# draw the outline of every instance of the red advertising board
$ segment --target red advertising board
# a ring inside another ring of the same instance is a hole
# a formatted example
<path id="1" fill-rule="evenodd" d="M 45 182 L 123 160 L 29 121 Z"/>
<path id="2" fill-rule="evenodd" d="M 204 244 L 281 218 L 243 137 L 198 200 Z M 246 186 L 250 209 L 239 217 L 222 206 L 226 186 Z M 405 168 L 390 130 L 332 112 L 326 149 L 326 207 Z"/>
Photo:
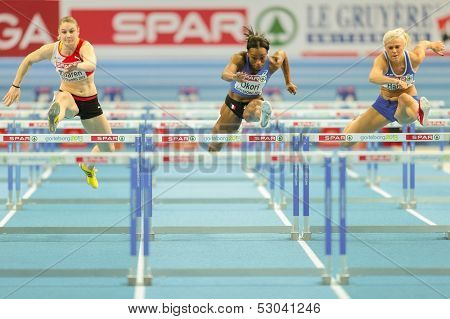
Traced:
<path id="1" fill-rule="evenodd" d="M 240 8 L 216 9 L 212 8 L 204 9 L 199 8 L 187 9 L 168 8 L 148 9 L 90 9 L 71 9 L 71 15 L 77 20 L 80 25 L 82 37 L 97 45 L 216 45 L 235 45 L 243 43 L 242 27 L 247 24 L 247 10 Z"/>
<path id="2" fill-rule="evenodd" d="M 44 44 L 49 43 L 56 40 L 57 34 L 57 30 L 59 18 L 59 1 L 9 1 L 0 1 L 0 56 L 23 56 L 37 49 Z"/>

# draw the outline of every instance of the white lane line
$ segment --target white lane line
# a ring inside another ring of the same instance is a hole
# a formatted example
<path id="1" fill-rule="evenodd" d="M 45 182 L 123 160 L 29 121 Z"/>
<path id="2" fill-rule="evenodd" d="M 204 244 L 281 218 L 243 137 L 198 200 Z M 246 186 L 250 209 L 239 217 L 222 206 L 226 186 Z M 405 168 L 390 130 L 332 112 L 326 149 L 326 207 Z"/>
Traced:
<path id="1" fill-rule="evenodd" d="M 0 222 L 0 227 L 4 227 L 9 220 L 13 217 L 16 212 L 16 210 L 15 209 L 11 209 L 4 217 Z"/>
<path id="2" fill-rule="evenodd" d="M 22 199 L 26 199 L 25 200 L 30 198 L 33 193 L 37 190 L 37 188 L 36 184 L 33 184 L 24 194 L 22 197 Z"/>
<path id="3" fill-rule="evenodd" d="M 331 284 L 330 285 L 332 289 L 337 295 L 340 299 L 351 299 L 350 295 L 345 291 L 343 287 L 339 284 L 337 280 L 335 280 L 332 276 L 331 280 Z"/>
<path id="4" fill-rule="evenodd" d="M 304 240 L 300 239 L 297 242 L 300 246 L 305 252 L 316 268 L 323 270 L 326 268 L 320 259 L 314 252 L 308 244 Z M 352 299 L 349 295 L 338 282 L 335 278 L 332 277 L 330 287 L 334 292 L 340 299 Z M 276 214 L 280 219 L 284 225 L 288 226 L 292 225 L 289 220 L 285 213 L 284 213 L 279 205 L 279 204 L 274 203 L 274 210 Z M 266 197 L 268 194 L 270 199 L 270 194 L 268 190 L 263 186 L 259 186 L 258 190 L 264 198 L 268 198 Z"/>
<path id="5" fill-rule="evenodd" d="M 245 172 L 246 176 L 250 179 L 251 179 L 255 178 L 255 174 L 252 172 Z"/>
<path id="6" fill-rule="evenodd" d="M 351 178 L 356 179 L 360 177 L 360 175 L 356 172 L 349 168 L 346 169 L 347 175 Z"/>
<path id="7" fill-rule="evenodd" d="M 410 208 L 404 210 L 406 211 L 406 212 L 420 220 L 425 223 L 429 225 L 436 225 L 436 224 L 415 210 L 413 209 L 408 209 Z M 370 188 L 375 192 L 381 195 L 386 198 L 392 198 L 392 195 L 388 193 L 379 187 L 375 185 L 371 185 Z"/>
<path id="8" fill-rule="evenodd" d="M 0 220 L 0 227 L 4 227 L 9 221 L 16 213 L 16 209 L 13 208 L 6 214 L 2 220 Z M 34 183 L 30 188 L 26 190 L 26 191 L 22 197 L 25 200 L 30 198 L 33 193 L 37 190 L 37 187 Z M 47 178 L 51 175 L 53 169 L 49 168 L 46 171 L 45 170 L 41 176 L 43 179 L 45 175 L 46 179 Z"/>
<path id="9" fill-rule="evenodd" d="M 141 236 L 139 249 L 138 254 L 138 258 L 136 270 L 136 284 L 135 288 L 134 299 L 145 299 L 145 292 L 146 288 L 144 284 L 145 262 L 144 250 L 143 245 L 143 236 Z"/>
<path id="10" fill-rule="evenodd" d="M 43 180 L 47 180 L 49 178 L 53 171 L 53 169 L 51 166 L 49 167 L 42 173 L 41 178 Z M 66 153 L 68 152 L 63 152 Z"/>
<path id="11" fill-rule="evenodd" d="M 279 204 L 277 203 L 275 203 L 274 206 L 274 210 L 279 219 L 280 219 L 285 226 L 292 226 L 291 222 L 289 220 L 282 210 Z"/>
<path id="12" fill-rule="evenodd" d="M 436 225 L 435 223 L 430 220 L 413 209 L 408 208 L 406 211 L 413 216 L 417 218 L 425 223 L 429 225 Z"/>
<path id="13" fill-rule="evenodd" d="M 258 186 L 258 190 L 265 199 L 270 199 L 271 195 L 269 191 L 263 186 Z"/>
<path id="14" fill-rule="evenodd" d="M 302 248 L 311 260 L 316 268 L 321 269 L 325 269 L 325 267 L 321 260 L 318 257 L 311 248 L 304 240 L 301 239 L 296 242 L 302 247 Z"/>
<path id="15" fill-rule="evenodd" d="M 392 198 L 392 195 L 388 193 L 379 187 L 375 185 L 371 185 L 370 188 L 375 192 L 386 198 Z"/>

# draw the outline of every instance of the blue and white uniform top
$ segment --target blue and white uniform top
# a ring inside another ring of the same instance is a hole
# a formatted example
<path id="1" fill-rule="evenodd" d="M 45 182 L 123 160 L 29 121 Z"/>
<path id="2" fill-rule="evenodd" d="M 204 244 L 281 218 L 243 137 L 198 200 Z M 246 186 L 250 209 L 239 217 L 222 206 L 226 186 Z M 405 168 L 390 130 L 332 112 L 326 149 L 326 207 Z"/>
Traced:
<path id="1" fill-rule="evenodd" d="M 247 98 L 253 98 L 262 95 L 263 89 L 272 74 L 271 74 L 269 70 L 270 64 L 270 60 L 271 59 L 267 58 L 263 67 L 259 70 L 257 74 L 251 74 L 251 69 L 248 57 L 248 54 L 245 55 L 245 63 L 243 69 L 239 71 L 246 74 L 243 82 L 232 81 L 230 84 L 230 91 L 242 97 Z"/>
<path id="2" fill-rule="evenodd" d="M 386 59 L 388 63 L 388 71 L 383 75 L 390 77 L 398 79 L 406 82 L 408 87 L 411 87 L 415 82 L 415 76 L 416 72 L 413 68 L 411 62 L 408 51 L 404 50 L 404 56 L 406 65 L 405 70 L 403 74 L 399 75 L 394 72 L 391 64 L 386 52 L 384 52 Z M 389 90 L 398 90 L 402 88 L 396 83 L 388 83 L 381 86 Z"/>

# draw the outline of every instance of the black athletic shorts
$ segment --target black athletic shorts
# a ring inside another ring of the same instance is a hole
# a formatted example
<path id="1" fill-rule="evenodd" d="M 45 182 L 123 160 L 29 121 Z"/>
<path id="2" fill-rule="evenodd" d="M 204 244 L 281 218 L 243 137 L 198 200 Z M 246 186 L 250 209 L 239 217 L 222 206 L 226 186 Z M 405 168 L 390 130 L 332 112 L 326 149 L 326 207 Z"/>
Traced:
<path id="1" fill-rule="evenodd" d="M 74 116 L 79 116 L 81 120 L 91 119 L 100 115 L 104 113 L 103 112 L 99 103 L 97 94 L 92 96 L 86 97 L 82 97 L 71 94 L 74 99 L 77 106 L 79 110 L 79 113 Z M 62 93 L 64 91 L 58 90 Z"/>

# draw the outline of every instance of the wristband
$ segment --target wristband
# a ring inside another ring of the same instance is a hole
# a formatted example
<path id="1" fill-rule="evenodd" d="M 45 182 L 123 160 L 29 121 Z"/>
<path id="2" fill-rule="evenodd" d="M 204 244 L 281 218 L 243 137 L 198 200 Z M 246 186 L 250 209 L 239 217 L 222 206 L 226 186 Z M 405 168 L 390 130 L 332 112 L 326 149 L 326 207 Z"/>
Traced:
<path id="1" fill-rule="evenodd" d="M 20 88 L 20 86 L 17 86 L 13 84 L 11 86 L 16 88 Z"/>

